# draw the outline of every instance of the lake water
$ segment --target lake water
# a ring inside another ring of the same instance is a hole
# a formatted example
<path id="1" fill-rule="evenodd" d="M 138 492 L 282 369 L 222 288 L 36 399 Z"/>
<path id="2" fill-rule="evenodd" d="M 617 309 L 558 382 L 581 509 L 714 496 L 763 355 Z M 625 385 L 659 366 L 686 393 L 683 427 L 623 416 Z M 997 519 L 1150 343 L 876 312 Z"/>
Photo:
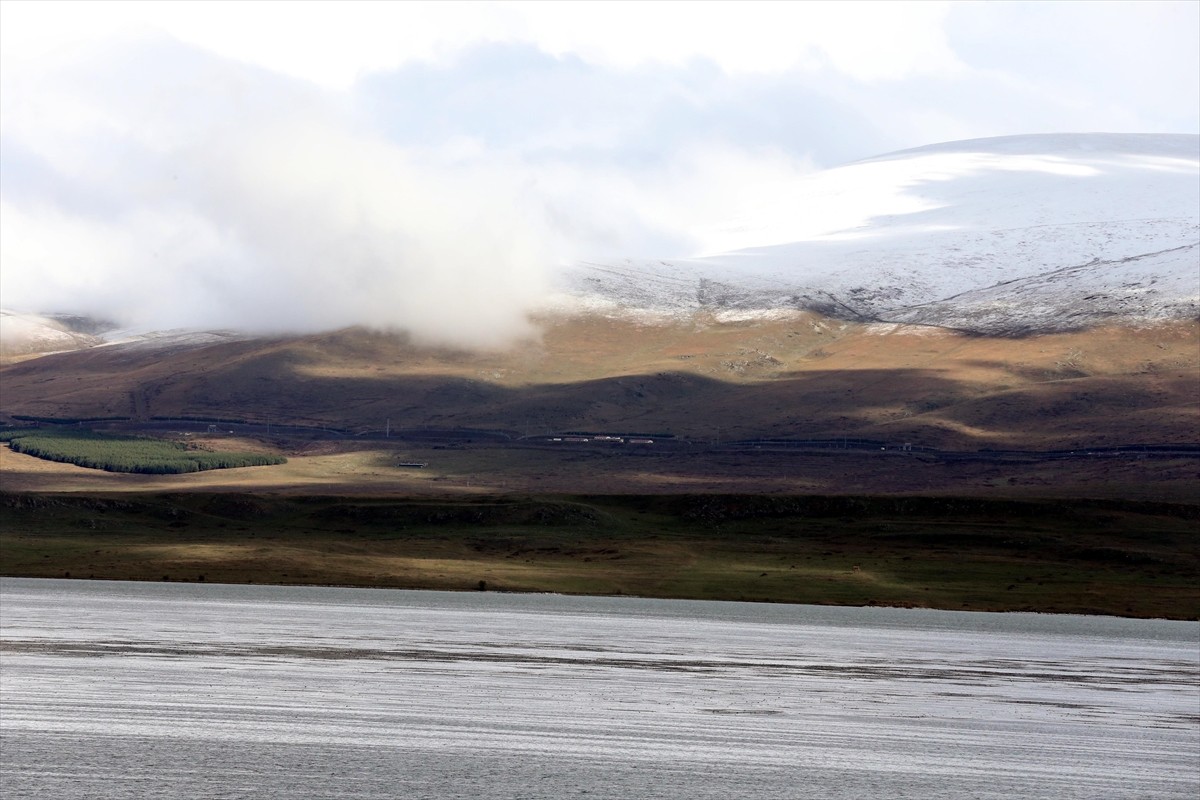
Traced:
<path id="1" fill-rule="evenodd" d="M 0 583 L 0 794 L 7 798 L 933 798 L 1190 798 L 1200 797 L 1200 624 L 1029 614 L 997 614 L 504 594 L 3 579 Z"/>

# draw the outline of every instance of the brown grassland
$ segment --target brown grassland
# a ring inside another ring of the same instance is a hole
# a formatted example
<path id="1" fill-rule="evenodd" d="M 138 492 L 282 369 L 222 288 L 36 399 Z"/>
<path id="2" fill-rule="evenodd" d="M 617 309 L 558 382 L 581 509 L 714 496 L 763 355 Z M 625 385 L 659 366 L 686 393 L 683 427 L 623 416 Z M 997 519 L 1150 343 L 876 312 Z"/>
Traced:
<path id="1" fill-rule="evenodd" d="M 165 352 L 149 348 L 95 348 L 9 364 L 1 369 L 0 413 L 56 417 L 151 417 L 202 416 L 346 428 L 356 432 L 419 427 L 500 429 L 519 434 L 579 430 L 661 433 L 708 441 L 768 437 L 851 436 L 955 449 L 1093 447 L 1106 444 L 1195 441 L 1200 422 L 1200 322 L 1139 328 L 1113 328 L 1022 338 L 990 338 L 908 327 L 854 324 L 798 313 L 778 319 L 728 323 L 704 317 L 655 322 L 593 316 L 545 320 L 538 337 L 492 353 L 469 353 L 422 346 L 400 335 L 347 330 L 325 335 L 232 342 Z"/>
<path id="2" fill-rule="evenodd" d="M 1089 456 L 1088 447 L 1197 443 L 1200 426 L 1200 326 L 1195 323 L 1002 339 L 847 323 L 800 314 L 753 324 L 702 318 L 667 323 L 593 317 L 545 320 L 540 338 L 494 353 L 464 353 L 422 346 L 401 336 L 360 331 L 160 350 L 101 348 L 19 361 L 0 368 L 0 416 L 128 417 L 128 423 L 215 449 L 259 450 L 288 456 L 284 465 L 166 476 L 113 474 L 42 461 L 0 447 L 0 575 L 298 583 L 555 592 L 1008 610 L 1030 610 L 1193 618 L 1200 616 L 1200 458 Z M 733 442 L 758 437 L 856 437 L 957 451 L 1079 449 L 1061 460 L 1025 457 L 949 458 L 926 452 L 756 449 Z M 543 444 L 517 438 L 571 430 L 647 433 L 658 437 L 652 446 Z M 382 433 L 430 429 L 489 429 L 513 438 L 384 439 Z M 258 427 L 185 425 L 154 420 L 189 416 L 243 419 Z"/>

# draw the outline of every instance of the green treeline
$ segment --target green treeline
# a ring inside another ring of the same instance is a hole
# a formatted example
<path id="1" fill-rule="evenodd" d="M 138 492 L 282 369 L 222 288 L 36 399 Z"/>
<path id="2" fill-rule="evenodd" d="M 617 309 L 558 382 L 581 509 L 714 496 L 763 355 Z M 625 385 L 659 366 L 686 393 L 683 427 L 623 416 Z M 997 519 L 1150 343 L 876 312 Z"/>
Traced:
<path id="1" fill-rule="evenodd" d="M 132 418 L 125 416 L 89 417 L 54 417 L 23 415 L 13 415 L 13 419 L 26 422 L 34 422 L 52 424 L 74 424 L 113 421 L 127 421 Z"/>
<path id="2" fill-rule="evenodd" d="M 180 415 L 166 416 L 156 415 L 151 417 L 152 421 L 186 422 L 217 423 L 226 424 L 252 424 L 249 420 L 242 418 L 234 418 L 202 416 Z"/>
<path id="3" fill-rule="evenodd" d="M 189 449 L 184 443 L 144 437 L 109 435 L 83 430 L 72 431 L 23 430 L 0 432 L 0 441 L 7 441 L 13 451 L 48 460 L 113 472 L 153 474 L 173 474 L 218 469 L 281 464 L 287 462 L 284 457 L 251 453 L 219 452 Z"/>

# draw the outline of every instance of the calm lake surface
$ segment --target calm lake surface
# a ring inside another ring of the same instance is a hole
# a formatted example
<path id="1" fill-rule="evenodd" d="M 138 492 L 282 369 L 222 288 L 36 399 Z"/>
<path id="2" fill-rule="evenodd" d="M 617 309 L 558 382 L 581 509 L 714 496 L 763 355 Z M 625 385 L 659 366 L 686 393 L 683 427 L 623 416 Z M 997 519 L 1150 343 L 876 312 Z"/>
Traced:
<path id="1" fill-rule="evenodd" d="M 7 798 L 1119 798 L 1200 797 L 1200 624 L 1049 615 L 971 613 L 504 594 L 0 579 L 0 794 Z"/>

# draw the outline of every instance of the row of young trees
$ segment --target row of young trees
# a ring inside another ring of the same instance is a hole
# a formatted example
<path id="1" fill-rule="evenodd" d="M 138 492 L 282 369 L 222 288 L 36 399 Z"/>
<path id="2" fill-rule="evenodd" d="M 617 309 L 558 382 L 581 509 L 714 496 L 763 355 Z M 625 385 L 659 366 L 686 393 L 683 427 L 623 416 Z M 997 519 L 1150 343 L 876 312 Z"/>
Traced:
<path id="1" fill-rule="evenodd" d="M 53 461 L 113 472 L 153 474 L 175 474 L 217 469 L 280 464 L 287 461 L 283 457 L 264 454 L 194 450 L 179 442 L 144 437 L 107 435 L 84 430 L 76 431 L 10 431 L 0 434 L 0 441 L 7 441 L 13 451 Z"/>
<path id="2" fill-rule="evenodd" d="M 125 416 L 87 417 L 58 417 L 38 416 L 14 414 L 13 419 L 25 422 L 32 422 L 52 424 L 76 424 L 115 421 L 127 421 L 132 418 Z"/>

